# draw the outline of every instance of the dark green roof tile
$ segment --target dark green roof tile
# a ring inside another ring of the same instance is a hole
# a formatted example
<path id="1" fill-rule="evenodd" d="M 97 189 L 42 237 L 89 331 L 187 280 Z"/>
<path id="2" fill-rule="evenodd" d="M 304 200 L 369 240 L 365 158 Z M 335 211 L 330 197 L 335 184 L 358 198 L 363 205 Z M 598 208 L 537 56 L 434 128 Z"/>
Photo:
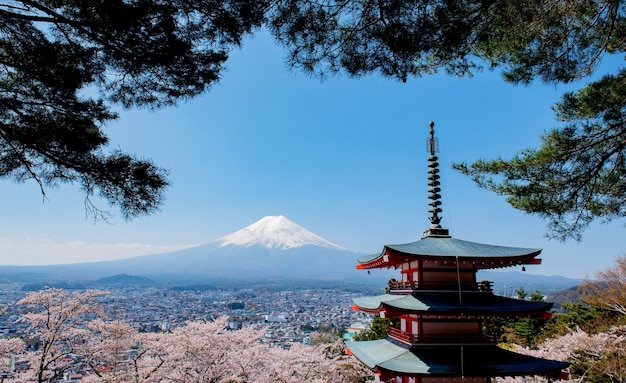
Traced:
<path id="1" fill-rule="evenodd" d="M 563 362 L 536 358 L 515 353 L 502 349 L 495 345 L 439 346 L 415 346 L 411 348 L 397 344 L 387 339 L 373 341 L 353 342 L 347 342 L 346 345 L 353 355 L 360 360 L 371 369 L 377 369 L 402 375 L 423 376 L 472 377 L 480 377 L 545 375 L 558 373 L 570 364 Z"/>
<path id="2" fill-rule="evenodd" d="M 533 248 L 527 248 L 511 247 L 478 243 L 458 239 L 449 237 L 425 237 L 417 241 L 403 244 L 386 245 L 381 253 L 359 257 L 357 261 L 363 264 L 371 262 L 383 256 L 388 250 L 418 258 L 438 257 L 481 258 L 510 258 L 530 256 L 537 256 L 541 251 L 541 249 Z"/>
<path id="3" fill-rule="evenodd" d="M 366 310 L 377 310 L 387 307 L 407 312 L 437 314 L 494 315 L 508 315 L 543 312 L 550 310 L 553 304 L 544 302 L 532 302 L 504 297 L 484 292 L 462 292 L 460 300 L 458 292 L 452 291 L 423 292 L 417 291 L 412 294 L 386 294 L 377 296 L 353 298 L 354 305 Z"/>

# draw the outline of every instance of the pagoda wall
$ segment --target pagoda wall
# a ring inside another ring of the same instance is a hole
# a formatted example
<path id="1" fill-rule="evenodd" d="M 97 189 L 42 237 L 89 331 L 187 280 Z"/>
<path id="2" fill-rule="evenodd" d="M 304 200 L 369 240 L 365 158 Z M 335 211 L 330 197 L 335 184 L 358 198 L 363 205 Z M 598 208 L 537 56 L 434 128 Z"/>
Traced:
<path id="1" fill-rule="evenodd" d="M 429 321 L 422 321 L 421 326 L 423 338 L 435 338 L 439 336 L 445 337 L 448 336 L 477 336 L 481 334 L 481 323 L 478 321 L 449 321 L 445 320 L 437 321 L 427 320 Z"/>
<path id="2" fill-rule="evenodd" d="M 391 337 L 401 342 L 408 344 L 413 344 L 421 342 L 428 342 L 439 341 L 444 343 L 450 341 L 456 341 L 469 338 L 476 339 L 482 337 L 482 321 L 477 319 L 470 320 L 458 319 L 425 319 L 420 316 L 399 315 L 400 322 L 397 329 L 390 328 L 388 334 Z"/>
<path id="3" fill-rule="evenodd" d="M 410 262 L 406 262 L 401 265 L 401 282 L 412 284 L 418 288 L 429 289 L 448 289 L 460 283 L 463 289 L 476 289 L 476 271 L 472 264 L 460 263 L 458 269 L 455 261 L 414 261 Z"/>
<path id="4" fill-rule="evenodd" d="M 467 272 L 461 271 L 457 273 L 456 269 L 443 269 L 439 270 L 424 270 L 422 274 L 422 279 L 420 285 L 421 286 L 426 289 L 435 289 L 439 288 L 446 289 L 452 286 L 458 286 L 459 282 L 463 288 L 474 287 L 476 284 L 475 274 L 471 271 Z"/>
<path id="5" fill-rule="evenodd" d="M 433 334 L 440 333 L 443 329 L 445 333 L 449 333 L 448 327 L 454 327 L 456 332 L 465 334 L 476 335 L 480 333 L 481 324 L 481 320 L 433 319 L 424 319 L 420 316 L 412 314 L 410 315 L 403 315 L 399 316 L 400 320 L 400 330 L 410 332 L 417 334 L 418 332 L 429 334 Z"/>

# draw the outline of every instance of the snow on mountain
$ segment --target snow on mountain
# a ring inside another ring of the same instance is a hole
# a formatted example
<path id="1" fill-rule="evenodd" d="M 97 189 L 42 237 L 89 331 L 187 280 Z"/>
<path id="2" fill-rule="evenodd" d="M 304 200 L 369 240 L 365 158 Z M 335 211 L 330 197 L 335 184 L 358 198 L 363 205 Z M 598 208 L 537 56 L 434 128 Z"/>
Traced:
<path id="1" fill-rule="evenodd" d="M 223 237 L 217 241 L 221 247 L 229 246 L 248 247 L 258 245 L 270 249 L 288 249 L 311 245 L 342 250 L 346 250 L 342 247 L 332 243 L 296 224 L 284 216 L 280 215 L 278 216 L 267 216 L 252 224 L 238 231 Z"/>

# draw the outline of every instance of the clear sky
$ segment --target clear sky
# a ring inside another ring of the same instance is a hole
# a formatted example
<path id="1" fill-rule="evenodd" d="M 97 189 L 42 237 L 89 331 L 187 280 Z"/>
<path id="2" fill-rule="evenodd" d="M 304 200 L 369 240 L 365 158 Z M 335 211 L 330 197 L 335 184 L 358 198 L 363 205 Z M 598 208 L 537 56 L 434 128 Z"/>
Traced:
<path id="1" fill-rule="evenodd" d="M 83 196 L 76 185 L 49 190 L 44 201 L 35 182 L 18 185 L 1 181 L 0 264 L 47 264 L 112 259 L 165 251 L 211 242 L 244 227 L 267 215 L 282 215 L 334 243 L 358 252 L 375 253 L 385 244 L 415 241 L 428 226 L 426 140 L 431 119 L 440 142 L 443 224 L 455 238 L 501 245 L 542 248 L 543 265 L 527 267 L 529 273 L 583 278 L 609 266 L 626 251 L 624 222 L 596 225 L 585 232 L 581 243 L 548 241 L 545 237 L 546 222 L 512 209 L 501 197 L 477 188 L 470 179 L 450 169 L 451 163 L 501 156 L 507 158 L 523 148 L 538 146 L 540 134 L 558 124 L 550 108 L 567 89 L 577 89 L 580 84 L 568 87 L 537 84 L 527 87 L 508 84 L 497 74 L 487 70 L 468 79 L 438 75 L 409 80 L 406 84 L 374 76 L 358 79 L 339 77 L 321 81 L 287 69 L 283 61 L 284 53 L 264 35 L 246 42 L 243 49 L 233 52 L 221 81 L 206 94 L 172 108 L 152 112 L 147 110 L 123 111 L 118 120 L 107 125 L 111 146 L 150 159 L 170 170 L 172 186 L 160 213 L 126 222 L 119 215 L 107 223 L 97 223 L 85 218 Z M 618 64 L 609 62 L 598 73 L 612 72 Z"/>

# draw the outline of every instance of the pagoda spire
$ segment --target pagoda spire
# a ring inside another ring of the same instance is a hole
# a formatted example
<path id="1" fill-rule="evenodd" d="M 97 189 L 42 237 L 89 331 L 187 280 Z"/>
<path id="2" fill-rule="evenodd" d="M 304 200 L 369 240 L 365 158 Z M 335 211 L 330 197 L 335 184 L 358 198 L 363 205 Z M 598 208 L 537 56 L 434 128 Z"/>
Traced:
<path id="1" fill-rule="evenodd" d="M 427 151 L 430 155 L 428 159 L 428 176 L 429 196 L 428 196 L 431 216 L 429 219 L 431 223 L 430 228 L 424 232 L 424 236 L 448 236 L 449 234 L 447 229 L 443 229 L 440 224 L 442 217 L 438 214 L 442 212 L 441 206 L 440 182 L 438 157 L 436 155 L 439 149 L 438 140 L 434 134 L 434 128 L 435 124 L 431 120 L 430 127 L 430 134 L 426 141 Z"/>

